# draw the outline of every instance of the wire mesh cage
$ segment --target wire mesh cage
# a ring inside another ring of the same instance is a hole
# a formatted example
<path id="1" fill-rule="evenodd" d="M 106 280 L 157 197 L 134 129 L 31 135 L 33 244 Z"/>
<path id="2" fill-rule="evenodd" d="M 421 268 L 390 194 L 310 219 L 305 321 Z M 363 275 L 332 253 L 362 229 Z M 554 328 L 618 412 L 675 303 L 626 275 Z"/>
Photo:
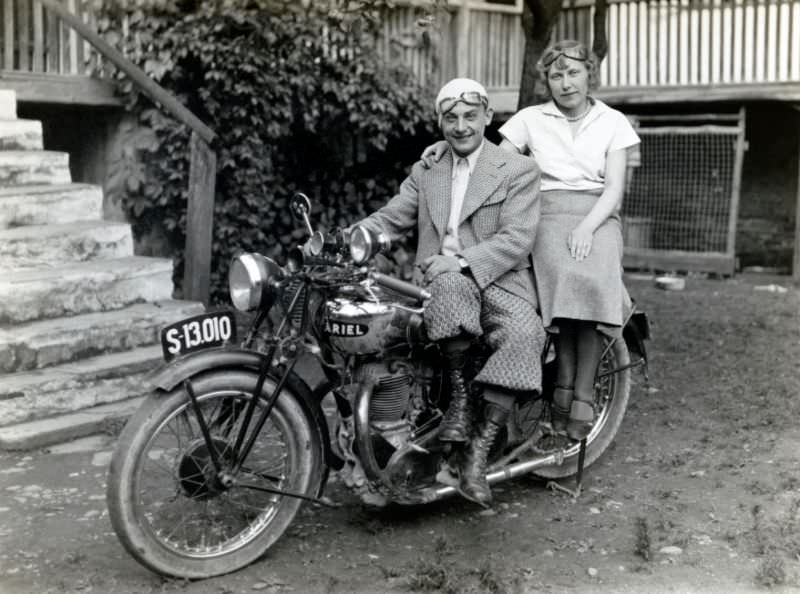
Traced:
<path id="1" fill-rule="evenodd" d="M 735 231 L 744 144 L 744 109 L 735 114 L 705 114 L 658 116 L 639 116 L 637 130 L 641 140 L 639 165 L 631 169 L 629 185 L 622 207 L 622 218 L 626 268 L 640 268 L 671 271 L 704 271 L 730 275 L 735 271 Z"/>

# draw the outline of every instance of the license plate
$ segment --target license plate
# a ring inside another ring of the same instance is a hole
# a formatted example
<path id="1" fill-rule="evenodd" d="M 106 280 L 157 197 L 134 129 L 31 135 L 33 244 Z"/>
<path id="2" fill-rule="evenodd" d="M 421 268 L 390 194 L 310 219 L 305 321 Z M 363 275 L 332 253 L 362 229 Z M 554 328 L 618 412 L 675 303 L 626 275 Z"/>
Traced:
<path id="1" fill-rule="evenodd" d="M 164 359 L 168 361 L 178 356 L 208 348 L 220 346 L 224 344 L 236 342 L 236 326 L 234 313 L 227 311 L 205 313 L 185 319 L 166 327 L 161 330 L 161 341 Z"/>

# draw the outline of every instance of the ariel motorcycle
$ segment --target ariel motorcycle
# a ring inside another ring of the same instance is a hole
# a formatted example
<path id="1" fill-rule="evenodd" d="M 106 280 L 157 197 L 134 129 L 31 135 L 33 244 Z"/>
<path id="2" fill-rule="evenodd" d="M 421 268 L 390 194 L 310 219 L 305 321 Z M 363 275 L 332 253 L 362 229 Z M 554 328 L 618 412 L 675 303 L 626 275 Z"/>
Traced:
<path id="1" fill-rule="evenodd" d="M 310 200 L 298 193 L 289 206 L 311 236 L 305 244 L 292 250 L 284 267 L 258 253 L 242 253 L 232 260 L 229 275 L 230 298 L 236 311 L 210 311 L 163 328 L 161 335 L 165 365 L 151 375 L 152 393 L 125 426 L 111 461 L 106 494 L 110 517 L 120 541 L 138 562 L 161 575 L 200 579 L 235 571 L 261 557 L 287 530 L 304 502 L 331 503 L 322 495 L 331 469 L 362 501 L 373 506 L 426 504 L 456 494 L 455 458 L 461 450 L 437 439 L 450 391 L 439 347 L 426 337 L 423 313 L 428 293 L 420 287 L 376 271 L 372 257 L 389 247 L 383 238 L 357 226 L 349 234 L 314 232 L 309 220 Z M 595 461 L 614 439 L 629 401 L 632 368 L 646 369 L 647 317 L 635 310 L 624 324 L 624 340 L 608 341 L 597 373 L 593 427 L 584 442 L 574 442 L 553 430 L 550 422 L 556 363 L 551 343 L 540 354 L 544 369 L 544 390 L 519 401 L 492 450 L 488 480 L 492 484 L 530 473 L 553 480 L 573 476 Z M 474 377 L 486 357 L 485 346 L 476 340 L 470 352 L 467 376 Z M 236 323 L 247 313 L 251 319 L 239 339 Z"/>

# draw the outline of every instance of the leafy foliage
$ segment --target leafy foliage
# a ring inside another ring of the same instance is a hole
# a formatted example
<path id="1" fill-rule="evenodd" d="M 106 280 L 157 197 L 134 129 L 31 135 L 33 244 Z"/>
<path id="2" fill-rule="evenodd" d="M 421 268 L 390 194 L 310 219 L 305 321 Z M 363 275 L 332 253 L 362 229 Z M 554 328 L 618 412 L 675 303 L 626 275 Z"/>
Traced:
<path id="1" fill-rule="evenodd" d="M 288 247 L 304 238 L 287 209 L 288 198 L 296 191 L 306 192 L 315 203 L 314 220 L 324 228 L 349 225 L 378 207 L 395 192 L 405 170 L 432 137 L 434 120 L 431 94 L 417 84 L 409 71 L 382 58 L 378 50 L 378 28 L 387 0 L 352 0 L 348 2 L 269 2 L 202 2 L 195 6 L 171 2 L 136 6 L 108 5 L 99 25 L 108 38 L 219 135 L 215 143 L 217 170 L 212 269 L 212 296 L 223 299 L 228 261 L 237 250 L 258 251 L 281 261 Z M 161 224 L 176 251 L 185 246 L 186 208 L 189 168 L 189 129 L 156 107 L 126 78 L 120 83 L 129 108 L 138 116 L 139 126 L 133 129 L 110 182 L 132 215 L 137 233 Z M 177 256 L 176 283 L 182 278 L 182 256 Z M 121 38 L 124 20 L 131 34 Z"/>

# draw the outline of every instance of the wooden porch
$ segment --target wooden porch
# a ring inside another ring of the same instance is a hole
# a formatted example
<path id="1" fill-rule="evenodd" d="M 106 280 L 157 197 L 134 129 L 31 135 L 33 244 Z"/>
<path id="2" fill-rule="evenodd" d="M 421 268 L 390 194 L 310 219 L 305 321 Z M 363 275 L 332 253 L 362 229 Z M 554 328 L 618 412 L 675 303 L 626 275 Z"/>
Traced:
<path id="1" fill-rule="evenodd" d="M 608 58 L 601 64 L 599 97 L 615 105 L 759 100 L 800 101 L 800 0 L 609 0 L 607 27 L 609 45 Z M 512 5 L 498 5 L 489 1 L 449 0 L 450 19 L 439 23 L 442 42 L 437 54 L 425 55 L 418 50 L 406 48 L 401 51 L 403 59 L 413 67 L 421 79 L 439 82 L 455 76 L 468 76 L 484 82 L 492 95 L 495 108 L 503 113 L 516 111 L 525 37 L 520 24 L 523 0 L 518 0 Z M 558 24 L 553 34 L 554 39 L 570 38 L 592 43 L 593 0 L 565 0 Z M 407 0 L 397 9 L 387 30 L 386 51 L 391 50 L 392 34 L 412 28 L 424 0 Z M 438 69 L 432 68 L 431 61 L 440 65 Z"/>
<path id="2" fill-rule="evenodd" d="M 596 95 L 613 104 L 696 102 L 758 100 L 800 101 L 800 0 L 610 0 L 608 15 L 609 53 L 601 68 L 601 87 Z M 448 10 L 425 28 L 431 43 L 419 43 L 421 30 L 418 22 L 430 0 L 397 0 L 398 7 L 387 15 L 381 51 L 410 65 L 421 80 L 434 86 L 454 76 L 469 76 L 485 83 L 498 112 L 515 112 L 522 65 L 524 42 L 521 24 L 522 0 L 448 0 Z M 20 101 L 93 105 L 113 105 L 117 103 L 97 52 L 37 0 L 3 0 L 0 16 L 0 84 L 17 92 Z M 594 7 L 591 0 L 566 0 L 554 37 L 579 39 L 590 43 Z M 88 3 L 66 0 L 65 5 L 90 26 L 96 21 Z"/>

